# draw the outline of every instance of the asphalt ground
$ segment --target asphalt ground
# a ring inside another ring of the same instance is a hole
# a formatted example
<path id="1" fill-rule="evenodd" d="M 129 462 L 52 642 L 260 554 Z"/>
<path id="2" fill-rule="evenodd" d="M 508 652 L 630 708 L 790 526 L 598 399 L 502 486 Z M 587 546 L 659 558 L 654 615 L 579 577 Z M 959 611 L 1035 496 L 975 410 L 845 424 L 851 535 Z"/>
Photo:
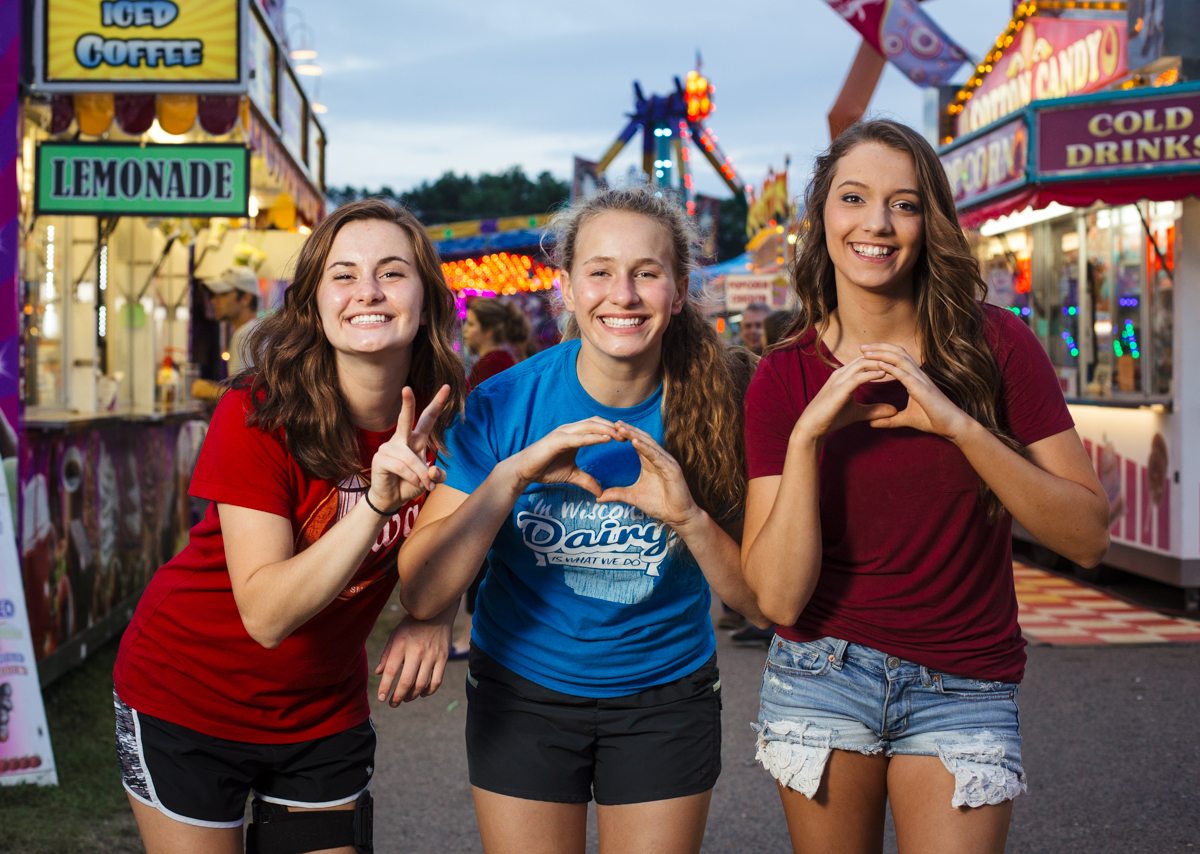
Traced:
<path id="1" fill-rule="evenodd" d="M 1167 852 L 1200 850 L 1200 644 L 1055 648 L 1031 645 L 1026 676 L 1019 697 L 1029 791 L 1016 801 L 1007 851 L 1037 854 Z M 443 688 L 431 698 L 394 709 L 372 702 L 379 742 L 374 783 L 376 852 L 418 854 L 481 852 L 467 776 L 464 736 L 466 662 L 451 662 Z M 755 736 L 748 724 L 756 719 L 758 691 L 765 649 L 738 647 L 718 633 L 718 652 L 723 684 L 723 772 L 714 792 L 703 849 L 708 854 L 791 851 L 774 781 L 753 761 Z M 589 849 L 596 852 L 593 811 Z M 895 852 L 890 825 L 885 851 Z"/>

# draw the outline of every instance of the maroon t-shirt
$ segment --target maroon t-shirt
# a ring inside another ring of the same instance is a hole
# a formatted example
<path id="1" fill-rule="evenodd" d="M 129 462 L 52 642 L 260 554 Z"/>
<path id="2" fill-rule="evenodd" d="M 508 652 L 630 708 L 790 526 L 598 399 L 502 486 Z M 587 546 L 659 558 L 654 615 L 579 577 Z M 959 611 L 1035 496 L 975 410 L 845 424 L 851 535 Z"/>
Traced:
<path id="1" fill-rule="evenodd" d="M 488 352 L 480 358 L 471 369 L 467 381 L 468 389 L 474 389 L 491 377 L 515 365 L 516 361 L 511 352 L 505 348 L 501 347 Z"/>
<path id="2" fill-rule="evenodd" d="M 944 672 L 981 679 L 1019 683 L 1024 672 L 1025 646 L 1018 624 L 1011 555 L 1011 516 L 1006 512 L 992 524 L 978 494 L 980 479 L 961 451 L 946 439 L 910 428 L 874 428 L 864 421 L 836 431 L 825 440 L 820 461 L 820 504 L 823 557 L 817 588 L 794 626 L 776 629 L 786 639 L 803 642 L 829 636 L 869 646 Z M 751 479 L 782 474 L 790 434 L 800 415 L 834 370 L 813 351 L 814 332 L 797 343 L 773 351 L 760 362 L 745 401 L 748 475 Z M 1054 369 L 1039 342 L 1023 322 L 1005 310 L 985 305 L 985 335 L 1001 371 L 1001 426 L 1025 446 L 1073 427 Z M 865 384 L 854 395 L 863 404 L 889 403 L 903 411 L 909 396 L 900 381 Z"/>

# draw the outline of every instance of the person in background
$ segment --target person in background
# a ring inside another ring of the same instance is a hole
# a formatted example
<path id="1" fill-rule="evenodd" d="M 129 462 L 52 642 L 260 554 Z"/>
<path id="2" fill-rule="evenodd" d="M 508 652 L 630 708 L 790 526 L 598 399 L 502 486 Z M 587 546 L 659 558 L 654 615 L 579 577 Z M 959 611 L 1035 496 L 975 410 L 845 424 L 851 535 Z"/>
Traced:
<path id="1" fill-rule="evenodd" d="M 890 802 L 899 852 L 1004 852 L 1014 798 L 1026 789 L 1017 695 L 1026 660 L 1013 577 L 1012 530 L 1014 518 L 1046 547 L 1085 567 L 1097 565 L 1109 547 L 1107 498 L 1067 409 L 1054 368 L 1038 339 L 1018 317 L 986 302 L 987 288 L 961 228 L 948 178 L 933 148 L 917 131 L 882 119 L 852 126 L 817 158 L 792 283 L 801 307 L 795 335 L 764 356 L 747 395 L 745 409 L 748 492 L 743 549 L 743 570 L 764 614 L 779 623 L 760 687 L 757 758 L 777 781 L 794 851 L 810 854 L 882 852 L 886 809 Z"/>
<path id="2" fill-rule="evenodd" d="M 479 298 L 471 301 L 463 328 L 464 342 L 478 357 L 467 378 L 468 390 L 475 388 L 491 377 L 523 360 L 522 354 L 531 331 L 529 322 L 515 304 L 495 298 Z M 486 559 L 464 596 L 465 619 L 461 633 L 451 649 L 450 660 L 466 659 L 469 653 L 472 623 L 478 591 L 487 571 Z"/>
<path id="3" fill-rule="evenodd" d="M 786 310 L 778 310 L 771 313 L 763 323 L 763 347 L 764 353 L 787 336 L 788 331 L 795 320 L 796 316 L 795 312 Z"/>
<path id="4" fill-rule="evenodd" d="M 740 326 L 742 345 L 756 355 L 761 356 L 764 348 L 763 337 L 764 322 L 771 312 L 770 307 L 763 303 L 755 302 L 742 311 L 742 320 Z"/>
<path id="5" fill-rule="evenodd" d="M 741 615 L 722 602 L 723 612 L 717 623 L 718 628 L 732 630 L 729 637 L 736 643 L 746 645 L 766 644 L 774 637 L 774 626 L 760 627 L 748 621 Z M 731 365 L 735 374 L 735 383 L 738 388 L 748 388 L 759 362 L 760 358 L 745 347 L 730 347 Z M 772 341 L 768 339 L 764 341 L 764 348 L 769 347 Z M 765 334 L 772 314 L 763 326 Z M 788 314 L 785 312 L 778 312 L 774 314 Z"/>
<path id="6" fill-rule="evenodd" d="M 472 301 L 469 306 L 466 321 L 463 326 L 464 343 L 479 357 L 468 375 L 468 388 L 473 389 L 489 378 L 519 362 L 517 348 L 525 343 L 530 333 L 530 324 L 516 305 L 496 298 L 480 298 Z"/>
<path id="7" fill-rule="evenodd" d="M 748 388 L 760 358 L 760 357 L 744 347 L 733 345 L 728 348 L 728 359 L 731 370 L 734 375 L 735 388 L 743 391 Z M 746 618 L 721 601 L 721 616 L 717 619 L 716 628 L 733 632 L 735 637 L 747 632 L 757 640 L 763 639 L 754 636 L 765 632 L 768 639 L 771 635 L 771 630 L 761 629 L 748 622 Z"/>
<path id="8" fill-rule="evenodd" d="M 232 266 L 216 278 L 203 283 L 209 292 L 216 320 L 230 325 L 232 332 L 228 342 L 227 376 L 232 379 L 237 376 L 244 368 L 253 367 L 253 362 L 246 351 L 245 344 L 250 334 L 259 323 L 258 304 L 260 292 L 257 278 L 252 270 L 244 266 Z M 214 401 L 219 400 L 225 391 L 225 386 L 217 382 L 200 378 L 193 383 L 192 396 L 201 400 Z"/>

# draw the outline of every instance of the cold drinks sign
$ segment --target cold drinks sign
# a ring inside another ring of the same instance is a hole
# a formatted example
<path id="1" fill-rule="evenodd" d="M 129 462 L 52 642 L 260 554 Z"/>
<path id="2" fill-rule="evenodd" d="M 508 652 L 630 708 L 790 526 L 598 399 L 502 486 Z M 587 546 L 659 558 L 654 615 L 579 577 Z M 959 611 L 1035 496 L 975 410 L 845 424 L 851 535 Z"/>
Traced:
<path id="1" fill-rule="evenodd" d="M 1200 162 L 1200 92 L 1192 91 L 1171 95 L 1099 101 L 1056 109 L 1037 110 L 1038 178 L 1064 178 L 1087 174 L 1117 175 L 1161 171 L 1184 167 L 1194 169 Z"/>
<path id="2" fill-rule="evenodd" d="M 249 168 L 248 149 L 241 145 L 201 144 L 148 145 L 112 143 L 44 143 L 38 147 L 35 195 L 37 214 L 51 214 L 210 217 L 214 216 L 241 217 L 248 216 Z"/>

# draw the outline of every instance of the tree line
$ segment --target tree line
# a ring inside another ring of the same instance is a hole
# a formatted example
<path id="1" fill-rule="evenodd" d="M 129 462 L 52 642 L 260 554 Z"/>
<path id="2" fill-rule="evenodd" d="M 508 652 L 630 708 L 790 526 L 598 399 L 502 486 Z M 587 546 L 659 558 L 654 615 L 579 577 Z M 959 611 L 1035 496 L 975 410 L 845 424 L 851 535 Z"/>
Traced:
<path id="1" fill-rule="evenodd" d="M 327 196 L 331 208 L 359 199 L 379 197 L 394 201 L 406 207 L 427 225 L 453 222 L 548 213 L 566 203 L 570 195 L 569 182 L 559 180 L 546 170 L 532 180 L 518 165 L 497 174 L 482 173 L 477 178 L 448 171 L 435 181 L 424 181 L 416 187 L 399 193 L 386 185 L 376 189 L 349 186 L 328 188 Z M 744 197 L 721 199 L 718 235 L 718 258 L 723 261 L 735 257 L 744 251 L 747 206 Z"/>

